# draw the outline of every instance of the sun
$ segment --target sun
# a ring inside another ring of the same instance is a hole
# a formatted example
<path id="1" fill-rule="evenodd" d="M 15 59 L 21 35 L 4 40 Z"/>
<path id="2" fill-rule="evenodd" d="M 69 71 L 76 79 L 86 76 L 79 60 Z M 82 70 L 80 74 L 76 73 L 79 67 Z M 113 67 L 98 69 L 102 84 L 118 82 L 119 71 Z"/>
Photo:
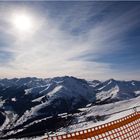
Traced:
<path id="1" fill-rule="evenodd" d="M 12 23 L 16 30 L 20 32 L 27 32 L 31 31 L 33 27 L 33 23 L 32 19 L 28 14 L 22 13 L 16 13 L 18 14 L 14 14 L 12 18 Z"/>

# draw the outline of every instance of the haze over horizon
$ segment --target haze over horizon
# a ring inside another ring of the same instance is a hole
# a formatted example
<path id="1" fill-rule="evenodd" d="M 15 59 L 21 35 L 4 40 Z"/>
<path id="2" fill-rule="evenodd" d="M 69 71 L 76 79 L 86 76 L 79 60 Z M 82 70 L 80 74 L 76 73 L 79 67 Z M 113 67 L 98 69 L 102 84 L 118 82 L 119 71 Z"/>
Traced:
<path id="1" fill-rule="evenodd" d="M 140 2 L 73 2 L 68 2 L 63 1 L 59 2 L 0 2 L 0 78 L 27 77 L 40 77 L 45 78 L 69 75 L 76 77 L 93 80 L 94 79 L 104 80 L 112 78 L 122 80 L 140 80 L 140 45 Z"/>

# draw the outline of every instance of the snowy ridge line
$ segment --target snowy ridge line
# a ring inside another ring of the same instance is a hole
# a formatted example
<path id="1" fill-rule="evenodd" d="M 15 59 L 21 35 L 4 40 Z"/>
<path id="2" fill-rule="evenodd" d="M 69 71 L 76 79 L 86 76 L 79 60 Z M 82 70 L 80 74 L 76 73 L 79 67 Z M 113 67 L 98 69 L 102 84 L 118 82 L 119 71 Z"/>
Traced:
<path id="1" fill-rule="evenodd" d="M 112 115 L 123 112 L 130 110 L 134 110 L 135 113 L 137 110 L 137 108 L 140 108 L 140 105 L 132 107 L 131 108 L 125 109 L 118 111 L 112 113 L 104 114 L 104 116 Z M 58 117 L 62 116 L 60 117 L 67 116 L 65 117 L 70 116 L 73 114 L 58 114 Z M 52 118 L 52 116 L 48 117 L 46 118 Z"/>
<path id="2" fill-rule="evenodd" d="M 123 112 L 130 110 L 134 110 L 134 112 L 137 112 L 137 108 L 140 108 L 140 104 L 139 106 L 135 106 L 127 109 L 125 109 L 111 113 L 107 114 L 105 114 L 105 116 L 117 114 Z"/>
<path id="3" fill-rule="evenodd" d="M 140 108 L 140 106 L 136 106 L 126 109 L 114 112 L 112 113 L 102 115 L 104 116 L 108 116 L 116 114 L 130 110 L 134 110 L 134 112 L 137 112 L 137 108 Z M 85 121 L 81 121 L 77 123 L 73 123 L 73 125 L 76 124 L 80 124 L 84 122 L 87 122 Z M 66 117 L 71 116 L 71 114 L 67 114 L 69 115 L 61 115 L 62 118 L 63 116 Z"/>

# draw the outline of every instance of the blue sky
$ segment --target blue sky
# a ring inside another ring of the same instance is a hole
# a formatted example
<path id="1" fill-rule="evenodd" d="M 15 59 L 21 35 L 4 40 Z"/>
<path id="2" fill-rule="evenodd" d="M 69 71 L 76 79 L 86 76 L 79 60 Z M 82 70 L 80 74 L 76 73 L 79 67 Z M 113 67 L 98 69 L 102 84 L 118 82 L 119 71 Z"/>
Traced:
<path id="1" fill-rule="evenodd" d="M 50 77 L 68 75 L 89 79 L 100 79 L 102 80 L 111 78 L 128 80 L 133 79 L 140 80 L 140 40 L 140 2 L 67 2 L 61 1 L 63 2 L 0 2 L 0 77 L 23 77 L 27 76 Z M 19 32 L 12 23 L 12 15 L 16 13 L 19 17 L 23 13 L 32 19 L 32 28 L 27 32 Z"/>

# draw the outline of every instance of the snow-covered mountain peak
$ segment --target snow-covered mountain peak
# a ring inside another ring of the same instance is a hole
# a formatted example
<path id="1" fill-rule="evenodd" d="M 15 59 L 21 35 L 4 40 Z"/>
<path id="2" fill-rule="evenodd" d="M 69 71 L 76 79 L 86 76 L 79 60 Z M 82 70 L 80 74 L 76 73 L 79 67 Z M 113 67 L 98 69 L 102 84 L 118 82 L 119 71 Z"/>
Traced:
<path id="1" fill-rule="evenodd" d="M 11 133 L 8 134 L 15 134 L 20 133 L 17 131 L 21 131 L 21 133 L 24 133 L 24 129 L 33 130 L 31 126 L 44 126 L 44 121 L 48 122 L 47 118 L 55 118 L 62 113 L 66 113 L 70 114 L 77 113 L 79 108 L 84 107 L 89 105 L 92 106 L 99 104 L 104 104 L 113 102 L 117 102 L 123 100 L 128 100 L 136 97 L 140 95 L 140 81 L 134 81 L 136 80 L 128 81 L 120 81 L 112 79 L 102 82 L 97 80 L 89 81 L 70 76 L 64 76 L 60 77 L 49 78 L 45 79 L 32 77 L 22 78 L 4 79 L 0 79 L 0 111 L 1 120 L 2 120 L 5 116 L 6 120 L 1 121 L 3 126 L 2 125 L 3 130 L 5 129 Z M 16 131 L 9 131 L 13 129 Z M 50 123 L 53 124 L 54 122 Z"/>

